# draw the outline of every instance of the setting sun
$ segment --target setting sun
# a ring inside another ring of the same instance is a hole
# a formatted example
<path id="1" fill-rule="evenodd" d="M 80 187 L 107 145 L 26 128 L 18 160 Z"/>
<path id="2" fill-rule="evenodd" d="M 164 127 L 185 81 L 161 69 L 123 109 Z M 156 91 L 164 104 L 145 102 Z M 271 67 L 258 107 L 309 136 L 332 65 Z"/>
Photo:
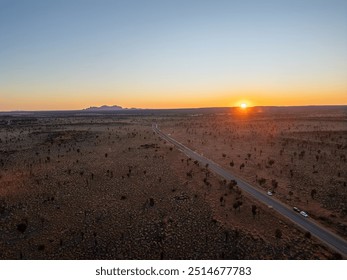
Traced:
<path id="1" fill-rule="evenodd" d="M 247 108 L 247 104 L 245 103 L 243 103 L 239 106 L 243 109 Z"/>

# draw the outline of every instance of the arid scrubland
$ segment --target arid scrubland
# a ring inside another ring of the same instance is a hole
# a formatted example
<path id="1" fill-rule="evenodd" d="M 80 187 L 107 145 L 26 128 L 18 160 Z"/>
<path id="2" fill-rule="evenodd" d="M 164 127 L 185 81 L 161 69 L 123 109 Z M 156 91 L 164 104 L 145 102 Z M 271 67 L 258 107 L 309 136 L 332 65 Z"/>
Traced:
<path id="1" fill-rule="evenodd" d="M 347 163 L 346 159 L 347 141 L 347 112 L 345 108 L 326 110 L 316 109 L 312 107 L 308 111 L 290 108 L 279 111 L 254 108 L 235 110 L 229 113 L 193 116 L 163 123 L 162 128 L 174 138 L 218 163 L 239 177 L 264 190 L 264 192 L 270 191 L 279 199 L 289 205 L 298 207 L 308 212 L 310 216 L 345 238 L 347 237 Z"/>
<path id="2" fill-rule="evenodd" d="M 299 259 L 328 259 L 341 257 L 313 237 L 282 218 L 272 210 L 248 197 L 232 182 L 227 182 L 192 160 L 153 133 L 151 124 L 156 122 L 163 131 L 226 168 L 236 175 L 266 191 L 273 190 L 274 196 L 287 204 L 305 209 L 311 217 L 346 238 L 347 234 L 347 220 L 346 153 L 347 145 L 346 112 L 313 112 L 309 114 L 292 112 L 274 113 L 247 111 L 196 114 L 160 111 L 155 113 L 136 115 L 107 114 L 93 115 L 21 115 L 0 117 L 0 259 Z"/>

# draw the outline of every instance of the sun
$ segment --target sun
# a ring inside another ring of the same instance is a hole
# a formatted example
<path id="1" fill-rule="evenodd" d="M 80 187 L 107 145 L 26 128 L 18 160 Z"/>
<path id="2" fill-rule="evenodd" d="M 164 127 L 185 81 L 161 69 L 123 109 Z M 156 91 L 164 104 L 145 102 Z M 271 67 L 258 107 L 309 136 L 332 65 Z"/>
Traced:
<path id="1" fill-rule="evenodd" d="M 247 104 L 245 103 L 241 103 L 240 106 L 242 109 L 246 109 L 247 108 Z"/>

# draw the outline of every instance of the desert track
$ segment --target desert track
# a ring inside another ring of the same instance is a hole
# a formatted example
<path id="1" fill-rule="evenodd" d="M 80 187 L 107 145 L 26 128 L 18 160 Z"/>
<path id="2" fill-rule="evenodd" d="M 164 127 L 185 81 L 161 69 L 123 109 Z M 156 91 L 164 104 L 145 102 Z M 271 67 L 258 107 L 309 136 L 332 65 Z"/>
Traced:
<path id="1" fill-rule="evenodd" d="M 268 196 L 262 191 L 239 178 L 238 178 L 211 160 L 195 152 L 164 133 L 159 129 L 157 124 L 153 124 L 152 127 L 153 131 L 159 135 L 163 139 L 172 144 L 182 152 L 191 158 L 198 161 L 204 165 L 208 164 L 209 169 L 227 180 L 236 180 L 239 187 L 253 197 L 268 206 L 296 224 L 304 230 L 309 232 L 327 245 L 343 255 L 346 259 L 347 255 L 347 242 L 343 239 L 310 219 L 306 218 L 295 212 L 287 206 L 274 198 Z"/>

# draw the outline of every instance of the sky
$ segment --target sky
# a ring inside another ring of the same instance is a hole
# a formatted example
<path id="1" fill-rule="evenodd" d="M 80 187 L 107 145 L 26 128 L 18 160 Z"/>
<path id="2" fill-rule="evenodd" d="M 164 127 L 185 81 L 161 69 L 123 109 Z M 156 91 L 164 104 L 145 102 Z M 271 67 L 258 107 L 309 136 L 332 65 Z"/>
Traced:
<path id="1" fill-rule="evenodd" d="M 0 111 L 19 110 L 61 110 L 80 109 L 92 106 L 115 105 L 126 107 L 150 108 L 225 107 L 246 103 L 250 106 L 281 105 L 347 105 L 347 0 L 238 0 L 123 0 L 84 0 L 54 1 L 0 0 Z"/>

